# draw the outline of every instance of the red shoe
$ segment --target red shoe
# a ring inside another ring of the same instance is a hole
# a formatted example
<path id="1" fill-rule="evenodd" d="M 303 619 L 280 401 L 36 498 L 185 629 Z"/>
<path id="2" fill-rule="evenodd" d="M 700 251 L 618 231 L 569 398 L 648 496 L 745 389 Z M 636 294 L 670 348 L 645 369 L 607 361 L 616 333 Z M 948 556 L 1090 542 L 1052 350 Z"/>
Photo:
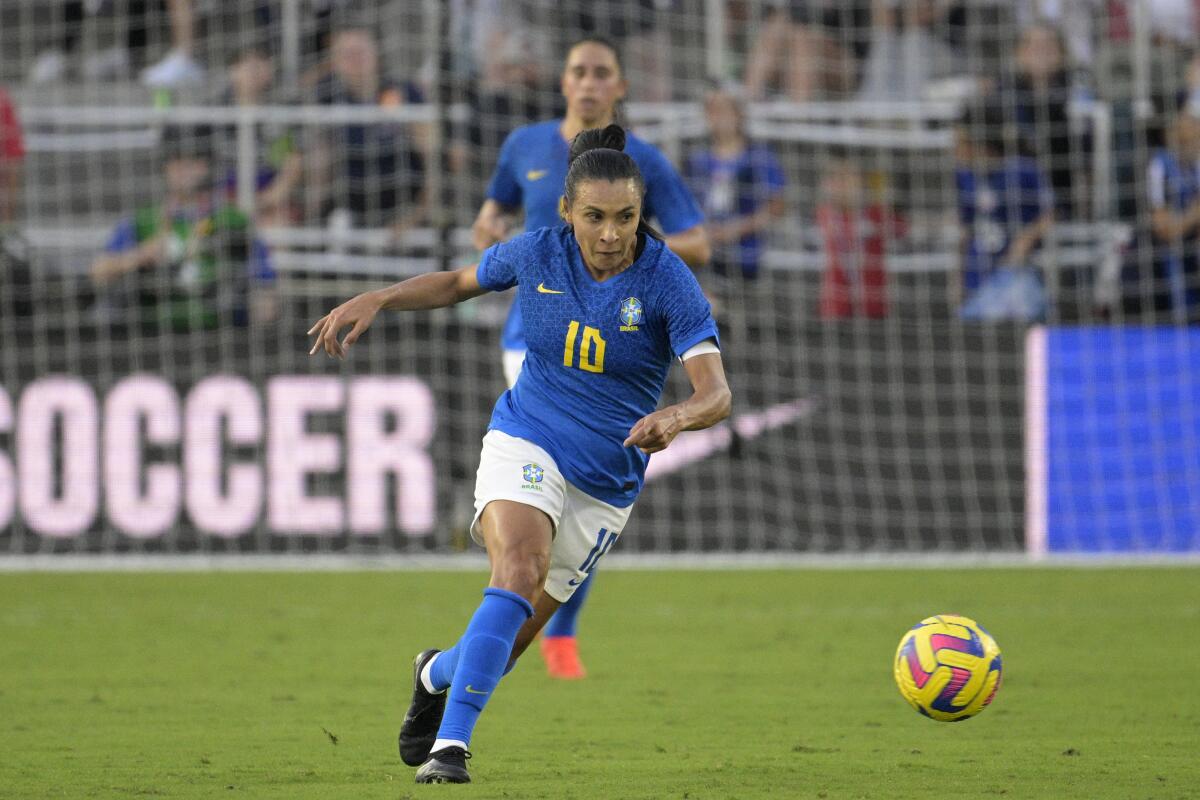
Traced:
<path id="1" fill-rule="evenodd" d="M 578 680 L 586 677 L 586 671 L 579 658 L 576 638 L 572 636 L 560 636 L 552 637 L 548 636 L 541 639 L 540 649 L 550 677 L 562 680 Z"/>

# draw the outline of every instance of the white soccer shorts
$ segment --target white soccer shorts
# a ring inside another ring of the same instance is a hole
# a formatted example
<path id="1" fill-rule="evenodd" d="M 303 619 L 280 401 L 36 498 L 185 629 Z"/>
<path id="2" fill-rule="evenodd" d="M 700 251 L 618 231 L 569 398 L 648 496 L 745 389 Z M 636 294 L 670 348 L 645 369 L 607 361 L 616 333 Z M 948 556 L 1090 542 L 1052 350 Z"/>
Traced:
<path id="1" fill-rule="evenodd" d="M 485 507 L 494 500 L 509 500 L 538 508 L 550 517 L 555 530 L 545 591 L 560 602 L 566 602 L 617 540 L 632 510 L 632 505 L 626 508 L 612 506 L 584 493 L 565 480 L 552 457 L 541 448 L 525 440 L 492 429 L 484 437 L 475 490 L 475 515 L 471 528 L 472 538 L 480 545 L 484 544 L 480 518 Z"/>

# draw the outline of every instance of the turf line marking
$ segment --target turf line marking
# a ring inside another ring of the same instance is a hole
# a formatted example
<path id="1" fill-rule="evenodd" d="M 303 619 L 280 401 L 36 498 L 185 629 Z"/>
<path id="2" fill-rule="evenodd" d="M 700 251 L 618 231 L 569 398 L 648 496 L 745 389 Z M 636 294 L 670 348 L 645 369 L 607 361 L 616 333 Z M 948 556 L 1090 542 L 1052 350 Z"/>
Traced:
<path id="1" fill-rule="evenodd" d="M 1014 551 L 1001 553 L 919 554 L 872 553 L 818 554 L 771 552 L 752 554 L 687 553 L 675 554 L 618 553 L 606 556 L 601 567 L 605 570 L 644 570 L 675 571 L 930 569 L 1058 568 L 1175 567 L 1200 568 L 1200 553 L 1166 555 L 1052 554 L 1033 563 L 1026 552 Z M 35 572 L 340 572 L 396 571 L 487 572 L 487 559 L 481 552 L 441 555 L 269 554 L 173 555 L 151 554 L 40 554 L 0 556 L 0 573 Z"/>

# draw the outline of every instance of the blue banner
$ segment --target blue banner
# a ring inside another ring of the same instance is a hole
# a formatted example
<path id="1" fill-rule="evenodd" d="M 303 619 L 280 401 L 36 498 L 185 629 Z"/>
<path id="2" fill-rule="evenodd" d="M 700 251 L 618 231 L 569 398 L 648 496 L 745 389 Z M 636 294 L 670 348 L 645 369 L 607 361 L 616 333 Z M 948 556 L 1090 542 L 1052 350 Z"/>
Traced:
<path id="1" fill-rule="evenodd" d="M 1053 329 L 1035 332 L 1045 340 L 1030 350 L 1029 436 L 1042 438 L 1029 447 L 1031 529 L 1030 550 L 1057 553 L 1182 553 L 1200 550 L 1200 328 L 1134 328 L 1108 327 Z"/>

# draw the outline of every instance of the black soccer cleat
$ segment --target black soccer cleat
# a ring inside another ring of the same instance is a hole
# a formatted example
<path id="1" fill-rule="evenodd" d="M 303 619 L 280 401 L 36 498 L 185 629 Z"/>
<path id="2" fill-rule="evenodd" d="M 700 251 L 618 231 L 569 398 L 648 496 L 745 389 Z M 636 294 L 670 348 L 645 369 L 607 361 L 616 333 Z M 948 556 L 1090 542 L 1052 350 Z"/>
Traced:
<path id="1" fill-rule="evenodd" d="M 466 765 L 466 760 L 472 757 L 470 752 L 458 746 L 449 746 L 429 755 L 429 759 L 416 771 L 415 782 L 419 784 L 433 784 L 448 783 L 463 784 L 471 781 Z"/>
<path id="2" fill-rule="evenodd" d="M 409 766 L 421 766 L 428 759 L 444 713 L 448 692 L 434 694 L 426 691 L 420 679 L 421 673 L 426 664 L 441 651 L 430 649 L 417 654 L 413 666 L 413 692 L 411 702 L 403 721 L 398 737 L 399 752 L 404 763 Z"/>

